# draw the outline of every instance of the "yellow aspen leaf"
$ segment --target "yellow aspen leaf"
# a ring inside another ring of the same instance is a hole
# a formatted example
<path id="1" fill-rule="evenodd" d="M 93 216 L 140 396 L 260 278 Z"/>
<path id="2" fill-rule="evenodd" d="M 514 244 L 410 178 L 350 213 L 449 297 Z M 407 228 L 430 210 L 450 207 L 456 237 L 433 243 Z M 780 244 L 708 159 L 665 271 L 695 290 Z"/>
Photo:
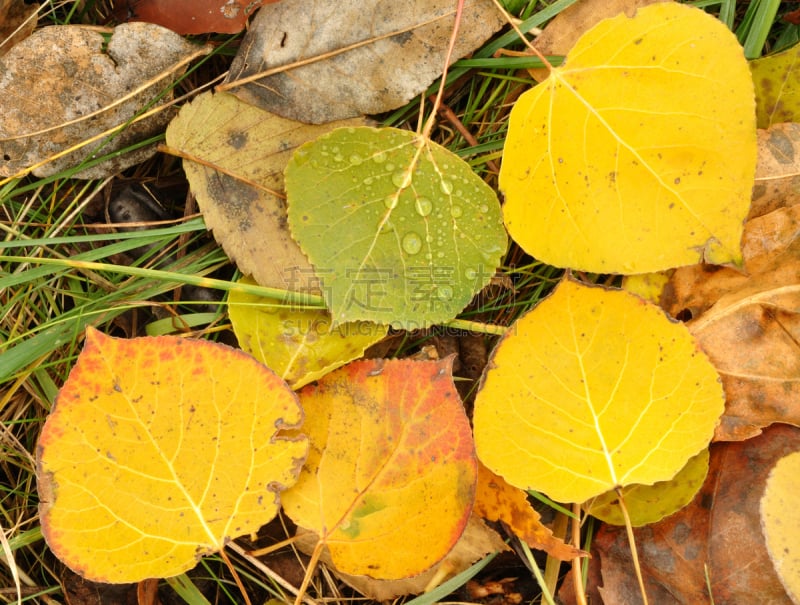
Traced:
<path id="1" fill-rule="evenodd" d="M 240 346 L 244 350 L 272 369 L 295 389 L 299 388 L 323 376 L 334 369 L 362 356 L 366 348 L 386 337 L 388 326 L 365 322 L 348 322 L 332 327 L 331 314 L 327 310 L 294 308 L 275 305 L 275 301 L 233 290 L 228 297 L 229 316 Z M 239 282 L 251 284 L 255 282 L 246 276 Z"/>
<path id="2" fill-rule="evenodd" d="M 631 484 L 622 488 L 622 493 L 632 526 L 636 527 L 655 523 L 680 510 L 692 501 L 704 483 L 709 467 L 709 449 L 704 449 L 694 457 L 670 480 L 657 482 L 652 485 Z M 607 523 L 618 525 L 626 525 L 616 490 L 611 490 L 589 501 L 584 507 L 587 513 Z"/>
<path id="3" fill-rule="evenodd" d="M 503 478 L 494 473 L 479 462 L 478 467 L 478 484 L 475 505 L 475 512 L 489 521 L 502 521 L 519 537 L 525 541 L 530 547 L 544 550 L 550 555 L 564 561 L 586 554 L 553 535 L 552 531 L 542 523 L 540 514 L 531 506 L 524 491 L 507 483 Z"/>
<path id="4" fill-rule="evenodd" d="M 463 532 L 472 511 L 476 481 L 476 461 L 470 427 L 452 379 L 452 357 L 441 361 L 369 360 L 354 362 L 334 371 L 298 392 L 303 407 L 309 413 L 302 429 L 311 442 L 310 453 L 296 485 L 283 494 L 284 510 L 299 527 L 315 531 L 338 571 L 381 579 L 398 579 L 422 573 L 447 555 Z"/>
<path id="5" fill-rule="evenodd" d="M 170 337 L 115 339 L 89 328 L 85 345 L 44 426 L 39 442 L 37 466 L 42 530 L 50 549 L 68 566 L 86 578 L 99 582 L 122 583 L 177 575 L 195 566 L 200 556 L 220 551 L 229 539 L 257 531 L 278 512 L 278 492 L 295 481 L 309 444 L 304 437 L 289 438 L 283 431 L 296 427 L 303 417 L 296 396 L 279 377 L 245 353 L 211 342 Z"/>
<path id="6" fill-rule="evenodd" d="M 634 483 L 649 485 L 670 479 L 696 454 L 708 445 L 724 408 L 724 395 L 717 373 L 684 325 L 671 321 L 661 309 L 625 291 L 586 286 L 567 279 L 546 299 L 514 324 L 497 345 L 475 401 L 474 430 L 477 453 L 486 466 L 517 487 L 539 491 L 560 502 L 582 502 L 612 489 Z"/>
<path id="7" fill-rule="evenodd" d="M 633 19 L 622 15 L 602 21 L 579 39 L 561 67 L 553 69 L 547 80 L 521 96 L 512 110 L 499 183 L 506 197 L 503 216 L 510 234 L 527 252 L 548 264 L 582 270 L 630 274 L 657 271 L 705 260 L 714 264 L 739 263 L 742 222 L 748 210 L 756 162 L 755 111 L 751 76 L 738 41 L 722 23 L 698 9 L 674 3 L 660 3 L 639 9 Z"/>
<path id="8" fill-rule="evenodd" d="M 655 304 L 659 304 L 664 289 L 669 282 L 672 271 L 663 271 L 659 272 L 629 275 L 623 278 L 621 288 L 627 291 L 637 295 L 646 300 Z"/>
<path id="9" fill-rule="evenodd" d="M 800 452 L 794 452 L 783 457 L 777 462 L 770 473 L 760 504 L 761 523 L 768 551 L 780 580 L 794 604 L 800 602 L 800 528 L 800 509 L 797 505 L 797 496 L 800 491 Z"/>

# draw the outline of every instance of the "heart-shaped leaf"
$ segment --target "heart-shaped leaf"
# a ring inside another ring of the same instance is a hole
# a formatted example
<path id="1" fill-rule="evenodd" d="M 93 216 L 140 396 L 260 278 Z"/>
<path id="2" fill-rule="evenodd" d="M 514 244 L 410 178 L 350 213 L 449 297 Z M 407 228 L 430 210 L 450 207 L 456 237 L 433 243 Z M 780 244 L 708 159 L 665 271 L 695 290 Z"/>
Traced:
<path id="1" fill-rule="evenodd" d="M 383 579 L 399 579 L 421 573 L 443 558 L 458 540 L 471 514 L 476 484 L 476 461 L 469 425 L 451 376 L 452 359 L 439 361 L 371 360 L 354 362 L 331 373 L 298 392 L 302 405 L 309 412 L 303 428 L 311 443 L 309 456 L 296 485 L 283 495 L 284 510 L 301 527 L 313 530 L 329 550 L 333 562 L 340 571 Z"/>
<path id="2" fill-rule="evenodd" d="M 742 224 L 748 210 L 756 162 L 755 118 L 752 80 L 741 48 L 732 33 L 718 20 L 696 8 L 666 1 L 639 9 L 633 19 L 622 15 L 602 21 L 580 38 L 560 68 L 554 68 L 547 80 L 521 96 L 512 110 L 499 183 L 506 197 L 504 216 L 510 235 L 530 254 L 549 264 L 594 272 L 639 273 L 661 270 L 705 260 L 714 264 L 739 263 Z"/>
<path id="3" fill-rule="evenodd" d="M 282 431 L 297 426 L 303 416 L 294 393 L 275 374 L 244 353 L 219 344 L 168 336 L 127 340 L 111 338 L 89 328 L 86 343 L 43 428 L 38 447 L 37 476 L 39 487 L 42 531 L 51 550 L 73 570 L 93 581 L 119 583 L 176 575 L 195 566 L 199 556 L 219 551 L 229 539 L 254 532 L 278 513 L 278 492 L 295 481 L 308 446 L 305 437 L 288 438 Z"/>
<path id="4" fill-rule="evenodd" d="M 461 159 L 444 148 L 407 130 L 364 128 L 341 128 L 299 148 L 286 168 L 289 225 L 293 235 L 316 269 L 335 322 L 368 320 L 408 329 L 424 327 L 454 318 L 491 279 L 507 246 L 496 194 Z"/>
<path id="5" fill-rule="evenodd" d="M 478 456 L 489 468 L 517 487 L 539 491 L 560 502 L 582 502 L 609 490 L 634 483 L 649 485 L 671 479 L 692 457 L 708 445 L 724 408 L 724 395 L 717 373 L 684 325 L 672 322 L 659 308 L 625 291 L 584 286 L 567 278 L 546 300 L 518 320 L 498 344 L 475 401 L 474 428 Z"/>

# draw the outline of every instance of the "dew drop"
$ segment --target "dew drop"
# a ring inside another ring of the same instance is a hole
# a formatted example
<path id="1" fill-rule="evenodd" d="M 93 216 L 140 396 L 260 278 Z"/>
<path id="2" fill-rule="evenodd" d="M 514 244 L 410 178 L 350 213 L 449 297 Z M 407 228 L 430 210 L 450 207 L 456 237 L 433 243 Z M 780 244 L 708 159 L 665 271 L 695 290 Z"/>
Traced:
<path id="1" fill-rule="evenodd" d="M 421 251 L 422 245 L 422 241 L 419 235 L 413 232 L 409 232 L 403 237 L 402 242 L 402 247 L 405 252 L 409 254 L 416 254 Z"/>
<path id="2" fill-rule="evenodd" d="M 476 278 L 477 277 L 477 273 L 478 272 L 473 269 L 467 269 L 465 272 L 465 277 L 470 280 L 472 280 Z"/>
<path id="3" fill-rule="evenodd" d="M 453 218 L 457 218 L 461 217 L 463 213 L 463 209 L 459 206 L 452 206 L 450 210 L 451 215 Z"/>
<path id="4" fill-rule="evenodd" d="M 384 200 L 384 204 L 387 209 L 394 209 L 398 205 L 399 197 L 398 195 L 388 195 Z"/>
<path id="5" fill-rule="evenodd" d="M 416 199 L 415 206 L 416 210 L 419 215 L 424 217 L 429 215 L 432 211 L 433 207 L 432 201 L 427 198 L 423 197 L 419 197 Z"/>
<path id="6" fill-rule="evenodd" d="M 410 181 L 410 175 L 406 172 L 402 171 L 398 171 L 392 174 L 392 182 L 396 187 L 401 188 L 405 188 L 409 185 Z"/>
<path id="7" fill-rule="evenodd" d="M 498 246 L 491 246 L 486 248 L 482 252 L 482 257 L 487 261 L 495 261 L 503 250 Z"/>
<path id="8" fill-rule="evenodd" d="M 448 286 L 441 286 L 436 289 L 436 295 L 440 300 L 445 301 L 450 301 L 453 297 L 453 291 L 452 287 Z"/>
<path id="9" fill-rule="evenodd" d="M 334 156 L 334 160 L 337 162 L 341 162 L 345 159 L 344 158 L 341 154 L 337 154 Z"/>
<path id="10" fill-rule="evenodd" d="M 445 181 L 443 180 L 441 181 L 440 182 L 440 186 L 441 190 L 445 195 L 449 195 L 452 193 L 453 189 L 453 185 L 449 181 Z"/>
<path id="11" fill-rule="evenodd" d="M 489 209 L 488 205 L 484 204 L 482 204 L 479 208 L 480 212 L 485 214 L 486 213 L 487 213 Z"/>
<path id="12" fill-rule="evenodd" d="M 360 155 L 354 154 L 350 156 L 349 160 L 351 165 L 357 166 L 363 163 L 363 159 Z"/>
<path id="13" fill-rule="evenodd" d="M 380 220 L 379 223 L 379 233 L 385 235 L 391 233 L 394 229 L 392 222 L 388 220 Z"/>
<path id="14" fill-rule="evenodd" d="M 380 164 L 385 162 L 387 158 L 387 157 L 386 153 L 381 151 L 372 156 L 373 161 L 376 163 Z"/>
<path id="15" fill-rule="evenodd" d="M 385 167 L 387 171 L 391 172 L 392 171 L 395 169 L 395 165 L 393 163 L 389 162 L 390 163 L 387 163 Z"/>

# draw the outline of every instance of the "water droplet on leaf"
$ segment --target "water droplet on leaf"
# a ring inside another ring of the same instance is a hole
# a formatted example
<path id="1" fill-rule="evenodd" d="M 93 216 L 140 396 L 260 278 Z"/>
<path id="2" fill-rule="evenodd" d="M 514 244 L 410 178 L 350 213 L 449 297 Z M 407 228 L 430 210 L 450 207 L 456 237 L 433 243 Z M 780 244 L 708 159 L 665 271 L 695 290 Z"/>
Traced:
<path id="1" fill-rule="evenodd" d="M 387 209 L 393 209 L 397 206 L 399 199 L 399 195 L 388 195 L 384 200 L 384 204 Z"/>
<path id="2" fill-rule="evenodd" d="M 418 234 L 413 232 L 409 232 L 403 237 L 402 242 L 402 247 L 405 252 L 409 254 L 417 254 L 421 250 L 422 246 L 422 240 Z"/>
<path id="3" fill-rule="evenodd" d="M 410 173 L 403 171 L 398 171 L 392 174 L 392 182 L 396 187 L 401 188 L 405 188 L 409 185 L 411 180 Z"/>
<path id="4" fill-rule="evenodd" d="M 423 216 L 423 217 L 427 216 L 432 212 L 433 206 L 432 202 L 428 198 L 422 197 L 417 198 L 415 203 L 415 207 L 419 215 Z"/>
<path id="5" fill-rule="evenodd" d="M 442 180 L 441 182 L 440 180 L 440 186 L 441 190 L 444 194 L 449 195 L 451 194 L 453 190 L 453 186 L 450 182 Z"/>
<path id="6" fill-rule="evenodd" d="M 436 294 L 439 299 L 445 301 L 450 301 L 453 297 L 453 291 L 452 287 L 448 286 L 441 286 L 437 287 Z"/>

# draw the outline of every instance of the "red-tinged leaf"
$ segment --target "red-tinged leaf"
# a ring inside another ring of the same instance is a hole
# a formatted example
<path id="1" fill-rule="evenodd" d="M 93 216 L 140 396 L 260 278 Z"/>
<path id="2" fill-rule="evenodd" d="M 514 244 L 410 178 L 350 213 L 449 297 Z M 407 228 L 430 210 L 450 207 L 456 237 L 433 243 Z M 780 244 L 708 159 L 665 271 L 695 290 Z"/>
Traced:
<path id="1" fill-rule="evenodd" d="M 451 378 L 452 358 L 440 361 L 374 360 L 354 362 L 303 388 L 298 394 L 307 415 L 303 428 L 311 443 L 309 456 L 296 485 L 283 495 L 284 510 L 301 527 L 313 530 L 328 549 L 338 571 L 381 579 L 398 579 L 421 573 L 443 558 L 460 538 L 472 510 L 476 479 L 476 460 L 469 424 Z"/>
<path id="2" fill-rule="evenodd" d="M 273 3 L 280 0 L 116 0 L 114 11 L 115 18 L 124 21 L 143 21 L 164 26 L 180 34 L 225 33 L 237 33 L 243 30 L 249 17 L 263 4 Z"/>
<path id="3" fill-rule="evenodd" d="M 282 380 L 247 354 L 216 343 L 172 337 L 113 339 L 89 328 L 85 345 L 45 424 L 39 440 L 37 468 L 42 531 L 51 550 L 74 571 L 96 582 L 121 583 L 176 575 L 194 567 L 199 556 L 219 551 L 229 539 L 253 532 L 274 517 L 279 507 L 278 492 L 295 481 L 308 444 L 303 437 L 288 438 L 283 429 L 296 427 L 303 416 L 296 397 Z"/>

